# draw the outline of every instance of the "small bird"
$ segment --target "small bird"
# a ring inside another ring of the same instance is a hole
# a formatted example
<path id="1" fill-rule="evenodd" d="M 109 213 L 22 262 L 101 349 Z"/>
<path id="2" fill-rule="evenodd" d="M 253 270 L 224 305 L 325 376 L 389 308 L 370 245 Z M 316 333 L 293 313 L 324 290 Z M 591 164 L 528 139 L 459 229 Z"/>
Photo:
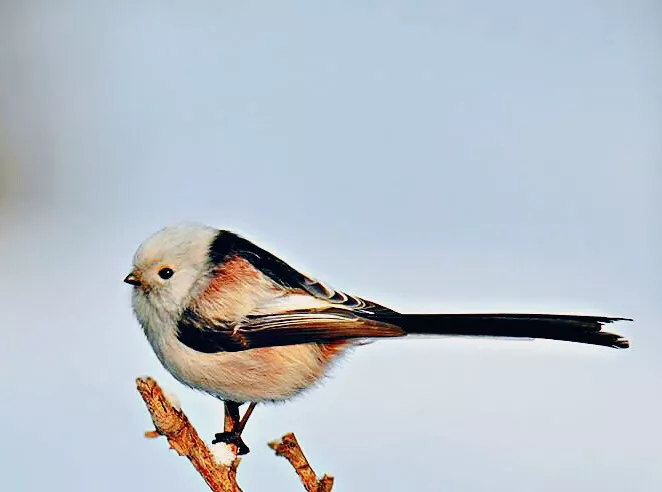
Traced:
<path id="1" fill-rule="evenodd" d="M 134 313 L 160 362 L 179 382 L 221 399 L 236 425 L 232 431 L 216 434 L 214 442 L 235 443 L 240 455 L 249 452 L 240 435 L 257 403 L 286 400 L 315 385 L 326 373 L 332 363 L 349 349 L 371 339 L 424 335 L 542 338 L 626 349 L 630 343 L 619 335 L 602 331 L 603 325 L 617 321 L 632 321 L 626 318 L 547 314 L 404 314 L 368 300 L 338 291 L 298 271 L 274 255 L 232 232 L 196 224 L 181 224 L 162 229 L 143 242 L 134 255 L 133 268 L 123 281 L 133 286 L 132 301 Z M 251 403 L 243 417 L 239 419 L 239 406 L 245 403 Z"/>

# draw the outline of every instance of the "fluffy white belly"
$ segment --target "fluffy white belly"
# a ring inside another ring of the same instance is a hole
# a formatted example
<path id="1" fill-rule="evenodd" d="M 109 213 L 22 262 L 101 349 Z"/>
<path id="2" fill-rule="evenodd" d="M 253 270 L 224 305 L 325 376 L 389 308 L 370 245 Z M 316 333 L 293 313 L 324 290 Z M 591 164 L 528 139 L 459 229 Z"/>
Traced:
<path id="1" fill-rule="evenodd" d="M 262 348 L 238 352 L 203 353 L 190 349 L 173 338 L 152 344 L 158 357 L 162 363 L 176 379 L 189 386 L 209 393 L 222 399 L 240 402 L 284 400 L 315 384 L 324 375 L 329 355 L 324 349 L 314 344 Z"/>

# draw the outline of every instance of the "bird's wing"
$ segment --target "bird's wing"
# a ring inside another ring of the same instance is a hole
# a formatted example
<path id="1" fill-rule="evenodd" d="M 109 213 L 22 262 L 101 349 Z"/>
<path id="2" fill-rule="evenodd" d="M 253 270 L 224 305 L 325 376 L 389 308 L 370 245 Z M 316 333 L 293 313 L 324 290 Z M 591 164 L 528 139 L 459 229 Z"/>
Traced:
<path id="1" fill-rule="evenodd" d="M 274 255 L 251 242 L 229 231 L 220 231 L 210 248 L 210 258 L 213 265 L 222 273 L 223 267 L 233 262 L 243 261 L 253 267 L 255 271 L 269 279 L 283 290 L 262 305 L 256 308 L 255 313 L 272 313 L 292 309 L 314 307 L 336 307 L 350 310 L 398 314 L 394 311 L 371 301 L 333 289 L 325 284 L 298 271 Z M 239 280 L 238 276 L 225 274 L 225 278 L 235 278 Z M 251 272 L 245 272 L 247 278 Z"/>
<path id="2" fill-rule="evenodd" d="M 350 339 L 401 336 L 405 333 L 396 325 L 366 318 L 373 313 L 396 314 L 396 312 L 372 302 L 334 290 L 296 270 L 269 252 L 229 231 L 220 231 L 209 249 L 210 277 L 206 287 L 178 319 L 178 337 L 181 342 L 193 349 L 201 352 L 238 351 L 264 347 L 312 343 L 329 343 Z"/>
<path id="3" fill-rule="evenodd" d="M 354 313 L 343 309 L 327 309 L 329 310 L 294 311 L 280 314 L 252 315 L 234 325 L 201 318 L 195 312 L 187 310 L 178 323 L 178 337 L 181 342 L 194 350 L 208 353 L 241 351 L 259 348 L 310 343 L 331 343 L 351 339 L 394 337 L 402 336 L 406 333 L 396 325 L 365 319 Z"/>

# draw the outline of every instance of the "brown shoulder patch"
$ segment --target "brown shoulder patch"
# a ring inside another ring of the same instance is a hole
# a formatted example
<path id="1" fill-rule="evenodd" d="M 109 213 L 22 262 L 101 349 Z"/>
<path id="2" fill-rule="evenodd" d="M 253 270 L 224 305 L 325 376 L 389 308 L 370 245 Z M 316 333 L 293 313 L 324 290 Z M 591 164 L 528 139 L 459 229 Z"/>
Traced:
<path id="1" fill-rule="evenodd" d="M 276 284 L 258 270 L 248 261 L 240 257 L 233 257 L 214 270 L 208 285 L 198 299 L 194 307 L 197 312 L 210 319 L 214 319 L 231 321 L 238 320 L 247 315 L 261 304 L 277 296 L 280 290 Z"/>

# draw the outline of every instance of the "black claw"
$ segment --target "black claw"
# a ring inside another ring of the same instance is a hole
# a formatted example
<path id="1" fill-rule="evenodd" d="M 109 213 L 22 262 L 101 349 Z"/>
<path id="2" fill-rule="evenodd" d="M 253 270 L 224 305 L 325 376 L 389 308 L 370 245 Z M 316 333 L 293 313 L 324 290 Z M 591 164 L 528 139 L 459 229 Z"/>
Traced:
<path id="1" fill-rule="evenodd" d="M 250 452 L 250 448 L 240 439 L 239 438 L 238 449 L 238 455 L 240 456 L 248 454 Z"/>
<path id="2" fill-rule="evenodd" d="M 223 432 L 215 434 L 214 440 L 212 440 L 212 444 L 221 443 L 232 444 L 236 445 L 238 450 L 237 453 L 239 455 L 244 455 L 249 453 L 250 451 L 249 447 L 246 445 L 240 435 L 235 432 Z"/>

